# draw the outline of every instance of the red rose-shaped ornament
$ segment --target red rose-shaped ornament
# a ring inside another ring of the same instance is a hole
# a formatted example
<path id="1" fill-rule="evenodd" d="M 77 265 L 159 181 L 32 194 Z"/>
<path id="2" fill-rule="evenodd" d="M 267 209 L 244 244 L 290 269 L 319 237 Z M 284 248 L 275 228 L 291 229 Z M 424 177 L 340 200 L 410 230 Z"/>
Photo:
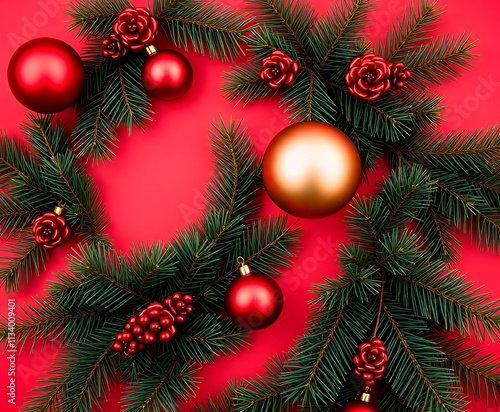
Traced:
<path id="1" fill-rule="evenodd" d="M 351 62 L 350 67 L 345 79 L 350 93 L 356 97 L 363 99 L 372 101 L 378 99 L 382 93 L 388 91 L 391 85 L 390 79 L 391 71 L 391 65 L 384 58 L 373 53 L 368 53 L 364 55 L 356 58 Z"/>
<path id="2" fill-rule="evenodd" d="M 126 53 L 126 49 L 116 34 L 111 34 L 107 39 L 103 40 L 102 44 L 103 48 L 103 56 L 115 59 L 124 56 Z"/>
<path id="3" fill-rule="evenodd" d="M 358 349 L 358 353 L 353 359 L 355 367 L 354 373 L 363 380 L 366 386 L 371 387 L 375 386 L 375 382 L 381 379 L 386 370 L 386 365 L 388 360 L 386 347 L 384 345 L 381 339 L 374 337 L 368 342 L 360 344 Z"/>
<path id="4" fill-rule="evenodd" d="M 126 8 L 119 14 L 113 28 L 114 32 L 124 46 L 135 52 L 142 50 L 146 46 L 152 43 L 158 32 L 158 22 L 150 13 L 147 9 L 139 7 L 140 8 Z"/>
<path id="5" fill-rule="evenodd" d="M 268 83 L 269 87 L 276 90 L 282 87 L 288 87 L 294 84 L 295 77 L 299 70 L 299 66 L 298 63 L 281 51 L 275 50 L 270 56 L 263 59 L 262 64 L 262 68 L 260 76 L 263 81 Z"/>
<path id="6" fill-rule="evenodd" d="M 36 243 L 47 249 L 52 249 L 61 245 L 69 235 L 70 231 L 66 221 L 62 216 L 63 208 L 57 206 L 53 212 L 48 212 L 36 218 L 32 227 L 32 231 Z"/>
<path id="7" fill-rule="evenodd" d="M 407 69 L 403 63 L 399 62 L 391 65 L 391 73 L 390 78 L 391 86 L 396 89 L 399 89 L 403 87 L 407 80 L 411 78 L 411 72 Z"/>

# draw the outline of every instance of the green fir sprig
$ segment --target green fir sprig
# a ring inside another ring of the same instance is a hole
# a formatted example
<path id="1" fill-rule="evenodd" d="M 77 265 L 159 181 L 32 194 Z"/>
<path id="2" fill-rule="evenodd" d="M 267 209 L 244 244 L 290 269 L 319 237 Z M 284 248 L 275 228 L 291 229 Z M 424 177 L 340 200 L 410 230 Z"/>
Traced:
<path id="1" fill-rule="evenodd" d="M 0 235 L 10 238 L 1 261 L 0 272 L 0 284 L 4 285 L 7 292 L 16 291 L 24 286 L 32 276 L 39 273 L 49 255 L 42 246 L 36 244 L 29 228 L 32 222 L 37 216 L 53 210 L 55 206 L 64 206 L 66 218 L 72 231 L 81 237 L 81 241 L 109 247 L 110 241 L 104 232 L 108 221 L 99 193 L 92 179 L 85 170 L 85 163 L 78 159 L 62 124 L 50 115 L 29 115 L 27 122 L 22 126 L 29 145 L 25 146 L 19 141 L 3 136 L 0 145 L 0 184 L 2 191 L 0 195 Z"/>
<path id="2" fill-rule="evenodd" d="M 250 265 L 261 273 L 278 274 L 277 267 L 290 265 L 301 231 L 287 224 L 286 217 L 255 218 L 253 213 L 258 209 L 257 192 L 260 185 L 260 164 L 253 150 L 250 139 L 240 123 L 231 122 L 227 124 L 220 122 L 215 125 L 212 139 L 215 173 L 207 189 L 206 209 L 199 221 L 177 234 L 168 244 L 138 245 L 126 256 L 97 244 L 82 245 L 69 260 L 69 269 L 59 273 L 49 287 L 47 295 L 36 300 L 19 318 L 17 329 L 19 350 L 28 341 L 52 342 L 57 339 L 64 347 L 64 353 L 54 364 L 49 377 L 22 409 L 28 411 L 42 410 L 52 411 L 61 410 L 86 411 L 99 409 L 101 396 L 108 393 L 112 384 L 121 380 L 126 382 L 121 407 L 123 411 L 162 410 L 178 410 L 179 403 L 193 396 L 198 380 L 193 376 L 197 365 L 214 361 L 217 356 L 234 354 L 248 344 L 248 333 L 218 313 L 223 308 L 225 291 L 238 272 L 237 256 L 243 256 Z M 160 344 L 135 356 L 123 357 L 111 349 L 114 337 L 123 327 L 128 318 L 153 301 L 160 301 L 177 291 L 192 294 L 195 300 L 193 314 L 185 325 L 179 327 L 177 336 L 167 344 Z M 6 325 L 2 325 L 1 341 L 7 339 Z"/>
<path id="3" fill-rule="evenodd" d="M 118 143 L 118 126 L 123 125 L 130 131 L 135 127 L 145 131 L 153 115 L 152 104 L 142 84 L 141 73 L 146 56 L 145 52 L 136 53 L 130 52 L 120 59 L 105 59 L 102 54 L 102 41 L 112 33 L 113 25 L 118 15 L 123 9 L 134 6 L 126 0 L 109 0 L 104 1 L 86 0 L 72 3 L 68 13 L 71 17 L 70 29 L 77 32 L 76 36 L 87 41 L 82 54 L 86 71 L 85 87 L 78 106 L 77 124 L 72 134 L 80 156 L 88 156 L 96 161 L 111 160 Z M 216 3 L 199 0 L 155 0 L 151 7 L 151 13 L 157 20 L 161 29 L 176 46 L 187 50 L 191 48 L 195 51 L 223 61 L 239 58 L 244 54 L 242 46 L 245 30 L 252 24 L 245 13 L 237 13 L 228 7 Z"/>

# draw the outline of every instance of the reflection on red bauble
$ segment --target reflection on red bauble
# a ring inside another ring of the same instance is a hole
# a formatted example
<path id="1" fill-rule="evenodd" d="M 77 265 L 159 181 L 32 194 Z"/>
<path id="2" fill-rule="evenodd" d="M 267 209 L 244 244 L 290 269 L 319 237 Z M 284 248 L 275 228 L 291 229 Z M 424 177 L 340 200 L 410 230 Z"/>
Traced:
<path id="1" fill-rule="evenodd" d="M 167 50 L 157 51 L 153 46 L 149 46 L 147 50 L 150 55 L 146 60 L 142 70 L 142 83 L 148 95 L 158 99 L 168 101 L 178 99 L 187 93 L 191 86 L 193 79 L 193 71 L 190 63 L 187 58 L 177 51 L 171 50 Z"/>
<path id="2" fill-rule="evenodd" d="M 263 160 L 262 176 L 266 190 L 273 201 L 284 211 L 299 218 L 321 218 L 326 217 L 340 210 L 351 200 L 360 182 L 362 169 L 359 154 L 354 144 L 341 130 L 329 124 L 317 121 L 306 121 L 288 126 L 275 136 L 266 150 Z"/>
<path id="3" fill-rule="evenodd" d="M 381 412 L 379 408 L 370 403 L 358 400 L 356 401 L 352 401 L 337 410 L 337 412 Z"/>
<path id="4" fill-rule="evenodd" d="M 281 313 L 283 306 L 283 295 L 280 287 L 274 279 L 268 276 L 260 274 L 252 274 L 236 278 L 230 285 L 226 293 L 225 302 L 226 311 L 230 319 L 242 328 L 252 330 L 257 330 L 265 328 L 274 323 Z"/>
<path id="5" fill-rule="evenodd" d="M 16 99 L 23 105 L 29 109 L 41 113 L 56 113 L 69 107 L 77 101 L 83 89 L 85 74 L 83 63 L 76 51 L 66 43 L 57 39 L 49 38 L 38 38 L 29 41 L 20 46 L 13 55 L 8 65 L 8 80 L 10 88 Z"/>

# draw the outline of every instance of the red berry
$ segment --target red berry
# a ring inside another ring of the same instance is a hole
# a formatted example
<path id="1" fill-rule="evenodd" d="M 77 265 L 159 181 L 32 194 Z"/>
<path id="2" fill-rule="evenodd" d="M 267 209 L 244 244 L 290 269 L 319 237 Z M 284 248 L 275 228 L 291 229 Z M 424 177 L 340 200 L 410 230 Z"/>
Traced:
<path id="1" fill-rule="evenodd" d="M 115 342 L 113 345 L 113 349 L 118 352 L 120 352 L 123 348 L 123 347 L 122 343 L 118 342 Z"/>
<path id="2" fill-rule="evenodd" d="M 155 334 L 150 331 L 146 331 L 144 334 L 144 337 L 145 343 L 150 344 L 154 344 L 152 343 L 156 342 L 156 334 Z"/>
<path id="3" fill-rule="evenodd" d="M 133 348 L 129 348 L 126 353 L 128 355 L 132 355 L 136 353 L 137 351 L 137 349 Z"/>
<path id="4" fill-rule="evenodd" d="M 163 309 L 163 305 L 159 302 L 154 302 L 150 304 L 149 304 L 147 308 L 149 310 L 155 309 L 159 309 L 161 310 Z"/>
<path id="5" fill-rule="evenodd" d="M 132 327 L 133 326 L 137 324 L 137 320 L 138 320 L 136 316 L 132 316 L 129 320 L 128 324 L 129 323 Z"/>
<path id="6" fill-rule="evenodd" d="M 193 297 L 191 295 L 187 294 L 183 296 L 183 301 L 188 304 L 191 304 L 193 301 Z"/>
<path id="7" fill-rule="evenodd" d="M 173 324 L 172 318 L 171 315 L 169 316 L 162 316 L 159 321 L 160 324 L 162 328 L 167 328 Z"/>
<path id="8" fill-rule="evenodd" d="M 184 310 L 186 306 L 187 305 L 183 302 L 180 301 L 176 303 L 176 309 L 180 311 Z"/>
<path id="9" fill-rule="evenodd" d="M 137 341 L 140 343 L 144 343 L 144 335 L 141 335 L 137 336 Z"/>
<path id="10" fill-rule="evenodd" d="M 128 323 L 126 323 L 124 327 L 125 330 L 128 331 L 133 327 Z"/>
<path id="11" fill-rule="evenodd" d="M 136 349 L 138 346 L 138 342 L 133 340 L 133 342 L 132 340 L 129 344 L 129 350 L 132 349 Z"/>
<path id="12" fill-rule="evenodd" d="M 161 329 L 160 323 L 156 322 L 152 322 L 149 327 L 150 330 L 155 333 L 159 332 Z"/>
<path id="13" fill-rule="evenodd" d="M 144 327 L 148 326 L 150 324 L 151 320 L 150 316 L 146 314 L 144 314 L 140 316 L 138 320 L 139 325 L 143 326 Z"/>
<path id="14" fill-rule="evenodd" d="M 128 331 L 122 333 L 122 341 L 125 342 L 131 342 L 132 338 L 132 333 Z"/>
<path id="15" fill-rule="evenodd" d="M 143 333 L 143 328 L 141 326 L 137 325 L 135 325 L 132 330 L 132 333 L 136 336 L 142 335 Z"/>
<path id="16" fill-rule="evenodd" d="M 165 299 L 163 303 L 165 305 L 163 306 L 170 307 L 172 302 L 172 301 L 173 300 L 169 297 Z"/>
<path id="17" fill-rule="evenodd" d="M 159 335 L 159 340 L 164 343 L 168 342 L 172 337 L 171 333 L 167 330 L 166 331 L 162 331 Z"/>
<path id="18" fill-rule="evenodd" d="M 193 311 L 193 307 L 189 305 L 189 306 L 186 307 L 186 310 L 187 314 L 191 314 Z"/>
<path id="19" fill-rule="evenodd" d="M 140 351 L 144 350 L 145 346 L 143 343 L 140 343 L 138 347 L 139 352 Z"/>
<path id="20" fill-rule="evenodd" d="M 184 316 L 176 316 L 175 321 L 176 319 L 176 323 L 181 324 L 182 324 L 186 321 L 186 317 Z"/>
<path id="21" fill-rule="evenodd" d="M 123 338 L 122 332 L 118 333 L 117 333 L 116 337 L 116 341 L 120 342 L 124 339 Z"/>
<path id="22" fill-rule="evenodd" d="M 154 308 L 147 311 L 149 312 L 149 316 L 154 320 L 158 320 L 161 316 L 162 313 L 161 310 Z"/>

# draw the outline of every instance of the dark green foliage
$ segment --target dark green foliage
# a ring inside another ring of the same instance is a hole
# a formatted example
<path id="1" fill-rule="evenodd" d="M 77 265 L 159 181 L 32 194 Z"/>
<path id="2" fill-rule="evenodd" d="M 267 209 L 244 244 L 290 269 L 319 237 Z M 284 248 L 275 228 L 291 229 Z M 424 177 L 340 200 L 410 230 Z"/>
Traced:
<path id="1" fill-rule="evenodd" d="M 437 188 L 435 182 L 422 166 L 402 167 L 390 173 L 374 198 L 356 198 L 347 218 L 347 228 L 352 243 L 340 247 L 340 265 L 343 273 L 314 288 L 316 297 L 312 302 L 312 310 L 306 332 L 286 354 L 284 362 L 271 362 L 269 375 L 241 384 L 232 397 L 235 410 L 261 412 L 299 405 L 305 411 L 331 411 L 350 400 L 362 385 L 352 373 L 352 360 L 358 345 L 375 335 L 381 338 L 387 347 L 389 360 L 387 373 L 380 384 L 379 402 L 384 411 L 466 411 L 465 387 L 470 386 L 473 393 L 478 393 L 483 388 L 496 399 L 499 392 L 498 361 L 491 356 L 481 355 L 463 338 L 443 341 L 443 336 L 450 332 L 466 337 L 473 334 L 478 338 L 498 339 L 500 331 L 500 304 L 452 269 L 428 247 L 425 230 L 413 231 L 414 224 L 433 202 Z M 379 306 L 381 319 L 376 320 Z"/>
<path id="2" fill-rule="evenodd" d="M 124 57 L 117 59 L 107 59 L 102 56 L 102 41 L 111 33 L 118 14 L 125 8 L 134 6 L 126 0 L 112 1 L 85 0 L 71 4 L 69 14 L 71 16 L 70 29 L 77 30 L 77 36 L 88 40 L 83 53 L 86 76 L 85 87 L 79 103 L 76 126 L 72 133 L 79 156 L 89 157 L 96 161 L 111 160 L 118 143 L 118 127 L 123 124 L 130 133 L 134 126 L 144 131 L 152 119 L 152 104 L 142 85 L 141 74 L 144 58 L 143 54 L 129 51 Z M 199 0 L 154 0 L 151 12 L 158 21 L 159 25 L 176 46 L 187 50 L 190 46 L 197 52 L 224 60 L 231 60 L 243 56 L 242 42 L 244 38 L 244 31 L 249 27 L 249 20 L 245 14 L 238 13 L 225 6 Z"/>
<path id="3" fill-rule="evenodd" d="M 2 190 L 0 197 L 0 234 L 17 240 L 9 242 L 0 269 L 0 283 L 5 285 L 7 291 L 15 291 L 24 286 L 32 276 L 38 273 L 48 255 L 48 251 L 36 244 L 28 227 L 37 216 L 52 210 L 58 205 L 64 205 L 66 218 L 73 233 L 82 237 L 82 241 L 102 245 L 107 248 L 110 243 L 104 232 L 108 219 L 98 192 L 91 177 L 86 173 L 84 163 L 78 160 L 62 125 L 51 116 L 45 115 L 28 115 L 28 120 L 22 127 L 29 145 L 25 148 L 19 143 L 4 136 L 0 145 L 0 183 Z"/>
<path id="4" fill-rule="evenodd" d="M 19 349 L 29 340 L 46 342 L 56 340 L 69 348 L 53 367 L 53 380 L 41 387 L 26 406 L 26 410 L 35 410 L 43 405 L 47 410 L 61 409 L 79 411 L 97 410 L 102 395 L 107 393 L 112 382 L 122 379 L 128 381 L 123 399 L 123 411 L 150 411 L 177 410 L 177 404 L 191 396 L 196 385 L 194 362 L 203 363 L 214 361 L 217 356 L 233 354 L 248 344 L 248 333 L 215 311 L 222 308 L 226 287 L 237 275 L 237 256 L 242 256 L 258 272 L 277 275 L 279 267 L 290 265 L 300 232 L 288 226 L 285 218 L 256 219 L 253 215 L 258 208 L 255 201 L 260 177 L 260 166 L 247 135 L 240 123 L 215 124 L 212 140 L 215 171 L 206 196 L 207 209 L 200 220 L 175 236 L 169 244 L 138 245 L 127 255 L 119 254 L 100 244 L 81 245 L 70 259 L 68 270 L 59 273 L 48 289 L 48 295 L 35 301 L 20 318 L 17 326 Z M 186 324 L 178 326 L 176 337 L 167 344 L 157 344 L 135 356 L 124 357 L 113 352 L 111 347 L 115 334 L 121 331 L 127 319 L 153 301 L 161 301 L 176 291 L 195 295 L 194 312 Z M 6 325 L 2 325 L 3 329 L 0 340 L 7 340 Z"/>
<path id="5" fill-rule="evenodd" d="M 246 15 L 235 11 L 228 7 L 210 1 L 190 0 L 173 1 L 169 0 L 157 0 L 154 4 L 153 14 L 159 21 L 160 25 L 177 47 L 188 49 L 190 44 L 194 51 L 203 54 L 207 51 L 208 55 L 226 61 L 241 57 L 244 53 L 241 45 L 244 39 L 244 32 L 247 28 L 249 21 Z"/>

